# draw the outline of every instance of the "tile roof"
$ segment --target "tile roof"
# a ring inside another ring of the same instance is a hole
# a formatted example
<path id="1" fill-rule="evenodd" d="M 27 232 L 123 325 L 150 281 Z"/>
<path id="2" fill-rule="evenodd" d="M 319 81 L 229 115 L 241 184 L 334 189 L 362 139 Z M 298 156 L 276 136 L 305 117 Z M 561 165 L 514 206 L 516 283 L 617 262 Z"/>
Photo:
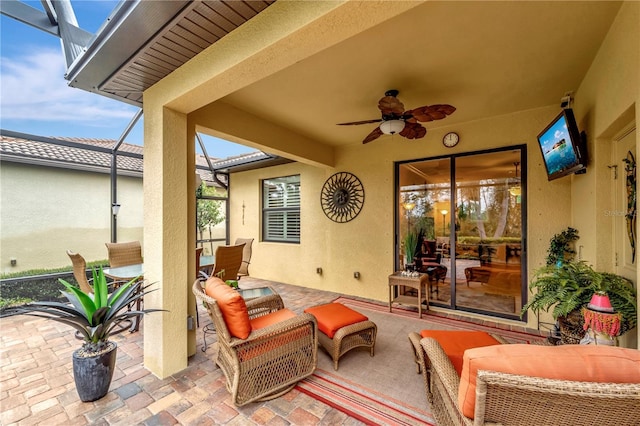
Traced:
<path id="1" fill-rule="evenodd" d="M 58 137 L 43 137 L 2 130 L 0 130 L 0 160 L 55 167 L 109 173 L 111 165 L 111 150 L 118 141 L 111 139 Z M 117 165 L 119 174 L 141 177 L 143 170 L 143 146 L 124 143 L 118 149 Z M 223 159 L 209 157 L 215 170 L 223 170 L 227 171 L 232 167 L 272 159 L 273 157 L 259 151 Z M 209 169 L 208 163 L 203 155 L 197 153 L 196 158 L 197 170 L 203 180 L 209 182 L 214 182 L 213 176 Z"/>
<path id="2" fill-rule="evenodd" d="M 0 136 L 0 158 L 4 161 L 12 161 L 38 165 L 75 169 L 81 169 L 106 172 L 110 171 L 112 157 L 110 150 L 116 144 L 116 140 L 84 138 L 53 138 L 31 137 L 27 134 L 22 138 L 4 131 Z M 133 175 L 141 175 L 143 170 L 143 162 L 142 157 L 143 147 L 124 143 L 120 147 L 121 154 L 117 158 L 118 173 Z"/>

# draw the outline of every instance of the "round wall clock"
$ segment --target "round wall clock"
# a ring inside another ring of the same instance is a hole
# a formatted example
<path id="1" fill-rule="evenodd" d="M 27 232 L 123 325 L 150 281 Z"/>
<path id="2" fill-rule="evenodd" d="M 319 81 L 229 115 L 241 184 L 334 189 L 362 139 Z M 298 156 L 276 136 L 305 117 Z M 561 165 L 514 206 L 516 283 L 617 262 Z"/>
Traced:
<path id="1" fill-rule="evenodd" d="M 443 138 L 443 143 L 445 147 L 449 147 L 449 148 L 453 147 L 457 145 L 460 139 L 458 134 L 454 132 L 448 132 Z"/>
<path id="2" fill-rule="evenodd" d="M 360 212 L 364 203 L 364 189 L 359 179 L 353 174 L 346 172 L 339 172 L 329 177 L 322 187 L 321 196 L 321 202 L 322 208 L 326 216 L 334 222 L 343 223 L 353 220 Z"/>

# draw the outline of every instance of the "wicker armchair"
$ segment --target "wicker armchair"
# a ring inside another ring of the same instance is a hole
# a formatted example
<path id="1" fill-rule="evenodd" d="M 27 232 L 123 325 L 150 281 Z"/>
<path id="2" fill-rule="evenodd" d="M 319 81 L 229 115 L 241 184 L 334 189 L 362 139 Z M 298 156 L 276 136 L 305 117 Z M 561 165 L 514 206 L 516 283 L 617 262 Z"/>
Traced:
<path id="1" fill-rule="evenodd" d="M 241 406 L 251 402 L 272 399 L 284 394 L 293 388 L 297 382 L 313 373 L 317 364 L 317 350 L 318 340 L 317 323 L 311 314 L 300 314 L 295 316 L 259 329 L 252 329 L 247 339 L 240 339 L 232 336 L 216 301 L 205 293 L 202 280 L 198 279 L 194 282 L 192 290 L 196 297 L 206 308 L 217 332 L 217 352 L 215 362 L 222 370 L 226 378 L 226 386 L 232 397 L 233 404 Z M 285 305 L 280 297 L 274 290 L 274 294 L 247 301 L 246 305 L 250 320 L 283 310 Z"/>
<path id="2" fill-rule="evenodd" d="M 555 425 L 637 425 L 640 408 L 640 383 L 629 383 L 625 384 L 611 383 L 582 382 L 551 379 L 481 370 L 477 375 L 474 420 L 464 416 L 459 406 L 458 397 L 460 379 L 449 359 L 436 339 L 430 338 L 417 339 L 414 332 L 409 339 L 420 355 L 417 360 L 423 376 L 428 401 L 438 425 Z"/>
<path id="3" fill-rule="evenodd" d="M 130 265 L 141 264 L 143 263 L 142 251 L 140 241 L 131 241 L 133 242 L 113 243 L 105 243 L 108 251 L 108 255 L 109 263 L 112 268 Z"/>

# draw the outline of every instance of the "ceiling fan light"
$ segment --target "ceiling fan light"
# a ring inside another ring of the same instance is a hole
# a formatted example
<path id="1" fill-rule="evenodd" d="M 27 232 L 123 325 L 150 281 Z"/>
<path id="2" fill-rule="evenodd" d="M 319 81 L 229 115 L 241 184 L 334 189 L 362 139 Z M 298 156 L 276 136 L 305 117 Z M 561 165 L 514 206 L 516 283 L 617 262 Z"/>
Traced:
<path id="1" fill-rule="evenodd" d="M 388 120 L 382 122 L 379 127 L 383 134 L 388 134 L 392 135 L 400 132 L 405 128 L 405 122 L 402 120 Z"/>

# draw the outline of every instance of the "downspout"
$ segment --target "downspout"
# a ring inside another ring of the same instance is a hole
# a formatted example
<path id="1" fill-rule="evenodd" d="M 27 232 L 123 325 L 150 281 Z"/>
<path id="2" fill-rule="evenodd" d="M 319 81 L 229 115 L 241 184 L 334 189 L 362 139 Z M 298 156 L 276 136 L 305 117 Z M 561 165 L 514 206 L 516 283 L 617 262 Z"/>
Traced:
<path id="1" fill-rule="evenodd" d="M 111 189 L 111 204 L 110 208 L 111 220 L 111 242 L 113 243 L 117 242 L 117 214 L 121 204 L 118 203 L 117 190 L 117 152 L 124 140 L 143 114 L 143 110 L 139 109 L 116 143 L 111 150 L 111 171 L 110 175 Z"/>
<path id="2" fill-rule="evenodd" d="M 225 204 L 225 239 L 227 244 L 230 244 L 229 216 L 230 218 L 230 205 L 229 201 L 230 193 L 228 189 L 228 183 L 226 184 L 219 179 L 211 161 L 209 157 L 204 144 L 198 133 L 196 133 L 196 137 L 202 150 L 211 172 L 214 180 L 222 187 L 227 191 L 227 200 Z"/>

